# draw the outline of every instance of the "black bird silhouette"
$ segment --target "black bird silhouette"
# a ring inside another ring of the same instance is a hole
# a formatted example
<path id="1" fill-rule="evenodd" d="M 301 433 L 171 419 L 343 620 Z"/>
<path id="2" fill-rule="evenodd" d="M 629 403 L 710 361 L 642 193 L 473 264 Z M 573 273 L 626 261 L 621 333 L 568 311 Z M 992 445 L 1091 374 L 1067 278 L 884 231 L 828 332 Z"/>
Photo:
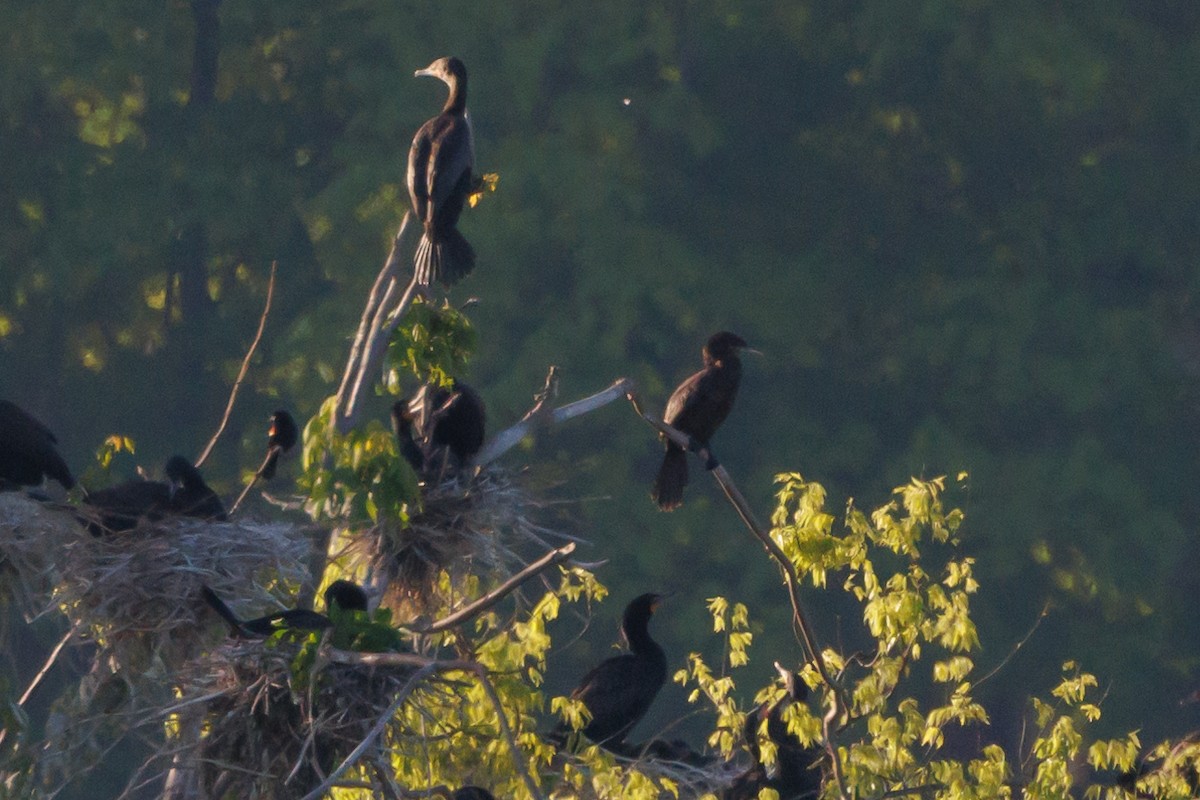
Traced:
<path id="1" fill-rule="evenodd" d="M 425 454 L 414 439 L 414 417 L 407 400 L 403 399 L 393 403 L 391 416 L 392 420 L 393 431 L 397 439 L 400 453 L 419 476 L 423 473 L 425 464 Z"/>
<path id="2" fill-rule="evenodd" d="M 282 629 L 305 631 L 321 630 L 333 626 L 328 616 L 308 609 L 287 609 L 249 620 L 241 620 L 234 613 L 208 586 L 202 584 L 201 593 L 203 598 L 229 625 L 233 636 L 241 638 L 252 638 L 269 636 Z M 327 586 L 324 596 L 327 611 L 335 606 L 347 611 L 367 611 L 368 598 L 363 589 L 350 581 L 338 580 Z"/>
<path id="3" fill-rule="evenodd" d="M 210 521 L 225 521 L 228 517 L 220 499 L 206 483 L 198 469 L 186 458 L 176 455 L 167 462 L 165 471 L 172 484 L 171 509 L 174 513 Z"/>
<path id="4" fill-rule="evenodd" d="M 455 792 L 453 796 L 454 800 L 495 800 L 494 795 L 486 789 L 476 786 L 464 786 Z"/>
<path id="5" fill-rule="evenodd" d="M 730 412 L 738 390 L 742 369 L 738 351 L 749 347 L 742 337 L 723 330 L 711 336 L 702 350 L 704 367 L 689 377 L 675 389 L 668 402 L 663 417 L 664 422 L 691 437 L 697 447 L 707 447 L 712 436 Z M 667 441 L 665 455 L 652 490 L 652 496 L 661 510 L 670 511 L 682 505 L 683 491 L 688 481 L 687 457 L 685 451 L 673 442 Z M 716 465 L 710 462 L 709 469 Z"/>
<path id="6" fill-rule="evenodd" d="M 76 483 L 66 464 L 56 449 L 57 438 L 45 425 L 16 405 L 6 400 L 0 400 L 0 486 L 7 482 L 20 486 L 25 485 L 34 486 L 42 484 L 44 476 L 54 479 L 67 489 L 71 489 Z"/>
<path id="7" fill-rule="evenodd" d="M 474 160 L 473 137 L 466 109 L 468 83 L 466 68 L 457 57 L 442 57 L 414 75 L 436 77 L 446 83 L 450 91 L 442 113 L 424 123 L 414 136 L 408 158 L 407 185 L 414 213 L 425 229 L 415 254 L 415 278 L 419 284 L 427 285 L 436 280 L 448 287 L 469 273 L 474 267 L 475 255 L 470 245 L 455 228 L 472 185 Z"/>
<path id="8" fill-rule="evenodd" d="M 256 474 L 264 480 L 272 480 L 276 473 L 278 461 L 281 455 L 291 450 L 296 444 L 299 438 L 299 429 L 293 417 L 287 410 L 279 409 L 272 414 L 268 434 L 268 450 L 264 461 Z"/>
<path id="9" fill-rule="evenodd" d="M 750 800 L 757 797 L 761 788 L 773 788 L 783 800 L 806 797 L 816 797 L 820 789 L 822 774 L 816 767 L 822 756 L 820 747 L 806 747 L 789 732 L 781 714 L 793 703 L 804 702 L 809 690 L 800 676 L 775 662 L 775 668 L 783 681 L 786 692 L 781 699 L 770 705 L 764 704 L 748 713 L 743 730 L 743 734 L 752 758 L 752 766 L 736 779 L 725 796 L 725 800 Z M 769 772 L 763 761 L 757 733 L 765 719 L 767 723 L 767 738 L 776 746 L 775 768 Z"/>
<path id="10" fill-rule="evenodd" d="M 660 594 L 648 593 L 639 596 L 630 602 L 624 612 L 621 630 L 631 652 L 606 659 L 585 675 L 570 697 L 583 702 L 591 714 L 591 720 L 582 731 L 588 739 L 611 750 L 619 750 L 630 730 L 644 715 L 666 680 L 667 664 L 663 650 L 649 635 L 648 622 L 662 599 Z"/>
<path id="11" fill-rule="evenodd" d="M 94 536 L 131 530 L 143 522 L 159 521 L 173 513 L 171 486 L 163 482 L 146 480 L 131 480 L 108 488 L 89 492 L 83 502 L 91 510 L 80 517 L 87 524 L 88 529 Z"/>
<path id="12" fill-rule="evenodd" d="M 452 377 L 450 388 L 438 387 L 429 396 L 430 409 L 429 413 L 431 429 L 429 436 L 432 449 L 445 447 L 452 455 L 458 468 L 466 467 L 481 448 L 485 437 L 486 412 L 482 398 L 473 388 Z"/>

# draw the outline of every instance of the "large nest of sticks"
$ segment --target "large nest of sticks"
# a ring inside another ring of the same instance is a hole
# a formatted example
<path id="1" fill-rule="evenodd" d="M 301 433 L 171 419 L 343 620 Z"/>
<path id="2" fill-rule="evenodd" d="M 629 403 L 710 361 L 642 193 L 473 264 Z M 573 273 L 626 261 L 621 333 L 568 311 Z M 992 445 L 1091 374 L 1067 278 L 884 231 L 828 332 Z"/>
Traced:
<path id="1" fill-rule="evenodd" d="M 291 666 L 300 646 L 292 642 L 230 641 L 189 666 L 183 673 L 181 684 L 182 706 L 188 709 L 180 714 L 179 739 L 164 744 L 162 761 L 177 752 L 185 753 L 184 762 L 192 764 L 190 797 L 284 798 L 301 797 L 320 785 L 364 740 L 377 721 L 388 716 L 394 701 L 413 677 L 416 667 L 324 664 L 311 679 L 312 686 L 297 686 Z"/>
<path id="2" fill-rule="evenodd" d="M 90 534 L 71 509 L 43 504 L 18 494 L 0 494 L 0 555 L 5 565 L 0 577 L 9 592 L 25 599 L 34 614 L 61 610 L 80 634 L 93 638 L 113 661 L 132 674 L 144 673 L 151 665 L 179 666 L 203 649 L 209 613 L 200 597 L 200 586 L 206 584 L 219 594 L 270 607 L 308 580 L 312 532 L 288 522 L 260 523 L 246 520 L 210 523 L 182 516 L 144 524 L 134 529 L 97 537 Z"/>
<path id="3" fill-rule="evenodd" d="M 520 551 L 535 547 L 541 550 L 561 545 L 568 537 L 535 521 L 544 507 L 501 468 L 492 466 L 471 475 L 454 476 L 438 482 L 428 481 L 423 487 L 420 509 L 406 523 L 389 518 L 352 538 L 347 550 L 367 561 L 380 584 L 388 586 L 382 602 L 398 612 L 424 613 L 434 600 L 433 590 L 442 571 L 449 573 L 452 583 L 462 574 L 507 576 L 526 563 Z"/>

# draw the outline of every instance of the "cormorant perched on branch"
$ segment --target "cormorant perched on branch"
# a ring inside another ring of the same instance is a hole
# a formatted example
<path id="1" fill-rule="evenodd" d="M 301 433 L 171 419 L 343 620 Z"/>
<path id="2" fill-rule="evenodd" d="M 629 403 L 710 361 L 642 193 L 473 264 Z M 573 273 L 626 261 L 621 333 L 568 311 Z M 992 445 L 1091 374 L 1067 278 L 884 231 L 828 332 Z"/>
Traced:
<path id="1" fill-rule="evenodd" d="M 419 476 L 424 472 L 425 456 L 422 450 L 415 440 L 413 431 L 414 417 L 407 400 L 401 399 L 393 404 L 391 416 L 393 431 L 396 437 L 400 453 Z"/>
<path id="2" fill-rule="evenodd" d="M 469 273 L 474 267 L 475 255 L 470 245 L 455 227 L 472 185 L 474 160 L 473 137 L 466 111 L 467 89 L 467 72 L 462 62 L 456 57 L 442 57 L 414 75 L 437 77 L 447 84 L 450 93 L 442 112 L 422 125 L 414 137 L 408 158 L 407 185 L 414 213 L 425 229 L 415 254 L 415 277 L 418 284 L 427 285 L 436 280 L 448 287 Z"/>
<path id="3" fill-rule="evenodd" d="M 585 675 L 580 684 L 572 693 L 572 698 L 583 702 L 591 714 L 591 720 L 582 731 L 588 739 L 609 749 L 618 749 L 632 728 L 644 715 L 666 680 L 667 664 L 664 651 L 648 634 L 648 622 L 662 599 L 660 594 L 648 593 L 639 596 L 629 603 L 624 612 L 621 630 L 631 652 L 607 659 Z"/>
<path id="4" fill-rule="evenodd" d="M 233 636 L 247 638 L 270 636 L 280 629 L 307 631 L 321 630 L 333 626 L 328 616 L 308 609 L 290 609 L 248 620 L 240 620 L 234 613 L 207 585 L 200 587 L 204 599 L 229 625 Z M 347 611 L 367 611 L 367 596 L 363 589 L 350 581 L 338 580 L 329 585 L 324 594 L 327 611 L 335 606 Z"/>
<path id="5" fill-rule="evenodd" d="M 293 417 L 287 410 L 279 409 L 272 414 L 268 434 L 268 449 L 266 457 L 258 472 L 258 476 L 265 480 L 272 480 L 276 473 L 278 461 L 281 455 L 295 446 L 299 438 L 299 429 Z"/>
<path id="6" fill-rule="evenodd" d="M 704 367 L 680 384 L 671 395 L 662 419 L 665 423 L 690 436 L 698 447 L 707 447 L 712 436 L 730 412 L 738 389 L 742 367 L 737 351 L 748 348 L 747 342 L 734 333 L 723 331 L 711 336 L 702 350 Z M 652 490 L 652 497 L 663 511 L 673 510 L 682 504 L 683 490 L 688 481 L 686 453 L 675 443 L 667 441 L 665 455 Z"/>
<path id="7" fill-rule="evenodd" d="M 453 456 L 459 469 L 466 466 L 482 447 L 485 435 L 486 413 L 482 398 L 473 388 L 452 377 L 450 388 L 438 387 L 429 396 L 428 423 L 432 428 L 429 438 L 433 448 L 446 447 Z"/>
<path id="8" fill-rule="evenodd" d="M 169 460 L 165 467 L 166 474 L 172 483 L 171 509 L 174 513 L 210 521 L 224 521 L 228 518 L 225 509 L 220 499 L 206 483 L 198 469 L 186 458 L 176 455 Z"/>
<path id="9" fill-rule="evenodd" d="M 725 800 L 750 800 L 757 797 L 761 788 L 771 788 L 778 792 L 781 800 L 818 796 L 822 776 L 820 770 L 813 768 L 823 753 L 819 747 L 806 747 L 789 732 L 781 714 L 793 703 L 802 702 L 807 698 L 808 688 L 800 676 L 775 662 L 775 667 L 784 683 L 786 694 L 774 704 L 759 706 L 747 715 L 743 733 L 753 761 L 751 768 L 737 778 L 725 796 Z M 757 735 L 765 718 L 767 725 L 767 737 L 776 747 L 775 765 L 770 774 L 763 763 Z"/>
<path id="10" fill-rule="evenodd" d="M 74 486 L 75 482 L 69 469 L 56 449 L 57 438 L 45 425 L 16 405 L 6 400 L 0 400 L 0 486 L 7 482 L 19 485 L 40 486 L 44 476 L 55 480 L 68 490 Z"/>

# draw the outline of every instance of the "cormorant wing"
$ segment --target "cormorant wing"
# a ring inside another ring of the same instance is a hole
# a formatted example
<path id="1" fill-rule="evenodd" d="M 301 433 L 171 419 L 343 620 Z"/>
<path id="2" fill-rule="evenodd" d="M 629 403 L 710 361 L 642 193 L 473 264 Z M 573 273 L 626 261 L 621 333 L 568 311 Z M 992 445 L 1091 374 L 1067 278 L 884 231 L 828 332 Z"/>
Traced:
<path id="1" fill-rule="evenodd" d="M 582 700 L 592 715 L 592 720 L 583 730 L 596 743 L 623 738 L 643 715 L 659 689 L 659 685 L 647 686 L 647 679 L 640 659 L 633 654 L 624 654 L 603 661 L 584 676 L 579 686 L 571 695 L 573 699 Z"/>
<path id="2" fill-rule="evenodd" d="M 444 128 L 432 137 L 427 170 L 427 180 L 428 194 L 436 209 L 442 205 L 453 192 L 465 174 L 469 182 L 473 161 L 471 135 L 468 123 L 463 118 L 444 114 L 447 123 Z"/>
<path id="3" fill-rule="evenodd" d="M 431 142 L 431 130 L 434 120 L 430 120 L 422 126 L 414 137 L 410 150 L 406 180 L 408 189 L 414 212 L 419 222 L 424 224 L 426 220 L 429 193 L 427 182 L 430 162 Z"/>

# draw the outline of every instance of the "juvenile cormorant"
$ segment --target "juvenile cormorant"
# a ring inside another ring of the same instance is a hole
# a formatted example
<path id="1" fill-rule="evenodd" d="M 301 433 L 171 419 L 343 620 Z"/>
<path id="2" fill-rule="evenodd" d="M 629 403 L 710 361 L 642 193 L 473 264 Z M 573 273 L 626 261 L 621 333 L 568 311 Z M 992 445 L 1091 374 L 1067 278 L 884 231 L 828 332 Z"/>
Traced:
<path id="1" fill-rule="evenodd" d="M 425 456 L 422 450 L 415 440 L 413 431 L 414 417 L 407 400 L 402 399 L 393 404 L 391 415 L 393 430 L 396 437 L 400 453 L 419 476 L 423 473 L 425 462 Z"/>
<path id="2" fill-rule="evenodd" d="M 293 609 L 283 610 L 254 619 L 242 620 L 207 586 L 203 585 L 201 589 L 202 598 L 229 624 L 232 636 L 244 638 L 267 637 L 284 628 L 301 631 L 321 630 L 333 626 L 328 616 L 308 609 Z M 335 606 L 347 611 L 367 611 L 367 595 L 361 587 L 349 581 L 339 580 L 331 584 L 323 594 L 327 610 Z"/>
<path id="3" fill-rule="evenodd" d="M 173 513 L 171 486 L 163 482 L 146 480 L 131 480 L 111 487 L 89 492 L 82 503 L 94 510 L 81 516 L 81 520 L 86 522 L 89 531 L 96 536 L 130 530 L 142 523 L 158 521 Z"/>
<path id="4" fill-rule="evenodd" d="M 713 434 L 729 414 L 736 396 L 742 371 L 738 351 L 749 347 L 740 336 L 723 330 L 711 336 L 702 350 L 704 367 L 681 383 L 671 395 L 663 416 L 665 423 L 690 436 L 698 446 L 707 447 Z M 685 451 L 673 442 L 667 441 L 665 455 L 652 490 L 652 497 L 663 511 L 673 510 L 682 504 L 683 490 L 688 481 L 687 457 Z"/>
<path id="5" fill-rule="evenodd" d="M 174 513 L 210 521 L 225 521 L 228 517 L 220 499 L 206 483 L 198 469 L 186 458 L 176 455 L 166 463 L 165 472 L 172 484 L 171 508 Z"/>
<path id="6" fill-rule="evenodd" d="M 582 731 L 589 740 L 610 749 L 619 749 L 631 729 L 644 715 L 666 680 L 667 662 L 663 650 L 648 634 L 648 623 L 663 596 L 649 592 L 637 597 L 625 609 L 621 628 L 631 652 L 607 659 L 585 675 L 580 684 L 572 693 L 572 698 L 583 702 L 591 714 L 591 720 Z"/>
<path id="7" fill-rule="evenodd" d="M 474 389 L 461 381 L 452 378 L 450 388 L 438 387 L 429 396 L 432 430 L 429 438 L 433 448 L 446 447 L 453 456 L 458 467 L 466 466 L 482 447 L 485 435 L 486 413 L 482 398 Z"/>
<path id="8" fill-rule="evenodd" d="M 299 438 L 299 429 L 293 417 L 287 410 L 279 409 L 272 414 L 268 434 L 268 449 L 266 457 L 258 472 L 259 477 L 265 480 L 272 480 L 276 473 L 278 460 L 282 454 L 287 452 L 296 445 Z"/>
<path id="9" fill-rule="evenodd" d="M 799 675 L 786 669 L 776 662 L 775 667 L 784 683 L 786 693 L 781 699 L 770 705 L 764 704 L 749 712 L 742 731 L 753 761 L 752 766 L 735 780 L 724 800 L 749 800 L 757 797 L 761 788 L 773 788 L 783 800 L 818 796 L 822 774 L 815 766 L 822 756 L 821 748 L 805 746 L 789 732 L 782 715 L 791 704 L 804 701 L 808 694 L 807 686 Z M 765 718 L 767 725 L 767 738 L 776 746 L 775 767 L 769 773 L 763 761 L 757 734 Z"/>
<path id="10" fill-rule="evenodd" d="M 0 486 L 6 482 L 18 485 L 40 486 L 44 476 L 54 479 L 67 489 L 71 489 L 75 483 L 70 471 L 55 447 L 57 439 L 45 425 L 16 405 L 6 400 L 0 400 Z"/>
<path id="11" fill-rule="evenodd" d="M 442 112 L 422 125 L 414 137 L 408 158 L 407 185 L 414 213 L 425 229 L 415 254 L 415 278 L 419 284 L 427 285 L 436 280 L 447 286 L 452 285 L 474 268 L 475 255 L 470 245 L 455 227 L 471 188 L 474 159 L 472 133 L 466 111 L 467 91 L 467 72 L 462 62 L 456 57 L 442 57 L 414 75 L 441 78 L 450 90 Z"/>

